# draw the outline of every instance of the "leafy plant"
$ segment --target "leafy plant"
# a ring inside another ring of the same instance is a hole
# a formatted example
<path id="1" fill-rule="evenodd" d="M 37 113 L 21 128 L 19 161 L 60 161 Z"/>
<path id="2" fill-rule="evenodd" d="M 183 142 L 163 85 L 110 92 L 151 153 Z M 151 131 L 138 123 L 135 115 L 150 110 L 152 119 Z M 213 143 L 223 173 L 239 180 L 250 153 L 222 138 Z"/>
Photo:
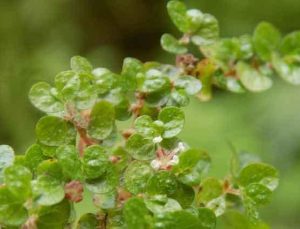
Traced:
<path id="1" fill-rule="evenodd" d="M 0 146 L 0 225 L 6 228 L 64 228 L 72 226 L 78 228 L 138 228 L 173 229 L 196 228 L 210 229 L 216 227 L 217 218 L 224 219 L 223 228 L 269 228 L 259 217 L 258 208 L 268 203 L 272 194 L 278 184 L 278 172 L 274 167 L 259 161 L 250 155 L 233 153 L 230 172 L 222 179 L 207 176 L 211 161 L 209 154 L 204 150 L 191 148 L 178 136 L 184 127 L 185 117 L 182 107 L 187 106 L 189 102 L 189 96 L 195 96 L 202 100 L 208 100 L 212 97 L 213 89 L 218 88 L 241 94 L 246 91 L 259 92 L 269 89 L 272 85 L 273 76 L 278 75 L 288 82 L 296 85 L 300 84 L 300 36 L 298 31 L 283 38 L 276 28 L 269 23 L 263 22 L 257 26 L 253 35 L 223 39 L 219 38 L 219 25 L 215 17 L 196 9 L 188 9 L 181 1 L 169 1 L 167 8 L 172 21 L 183 34 L 179 40 L 170 34 L 164 34 L 161 39 L 162 48 L 176 55 L 176 64 L 172 65 L 150 62 L 143 63 L 133 58 L 125 58 L 121 73 L 114 73 L 104 68 L 94 68 L 84 57 L 76 56 L 71 59 L 71 70 L 59 73 L 55 78 L 54 86 L 44 82 L 34 84 L 29 93 L 30 100 L 35 107 L 47 114 L 37 122 L 35 131 L 37 140 L 23 155 L 15 155 L 11 147 L 4 145 Z M 82 194 L 85 191 L 90 192 L 97 211 L 92 210 L 81 216 L 75 216 L 74 204 L 91 196 Z M 120 133 L 117 127 L 118 121 L 131 121 L 131 126 Z M 199 52 L 193 56 L 189 50 L 190 44 L 195 45 Z"/>

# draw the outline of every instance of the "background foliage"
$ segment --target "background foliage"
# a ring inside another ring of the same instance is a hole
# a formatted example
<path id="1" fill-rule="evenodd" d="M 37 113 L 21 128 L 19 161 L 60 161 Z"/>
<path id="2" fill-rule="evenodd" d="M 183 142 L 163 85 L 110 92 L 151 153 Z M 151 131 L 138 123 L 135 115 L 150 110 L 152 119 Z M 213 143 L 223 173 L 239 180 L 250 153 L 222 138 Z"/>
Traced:
<path id="1" fill-rule="evenodd" d="M 96 66 L 100 65 L 117 70 L 121 67 L 122 57 L 133 56 L 145 61 L 154 59 L 166 62 L 174 61 L 172 57 L 161 50 L 159 40 L 162 33 L 167 32 L 176 34 L 176 30 L 169 19 L 165 7 L 166 1 L 152 0 L 92 0 L 88 1 L 54 0 L 50 1 L 28 0 L 2 0 L 0 4 L 0 138 L 0 144 L 10 144 L 20 153 L 34 140 L 34 124 L 40 115 L 31 105 L 27 97 L 28 90 L 33 83 L 42 80 L 50 81 L 56 73 L 67 68 L 69 57 L 78 54 L 87 56 Z M 298 194 L 300 173 L 300 146 L 298 140 L 300 136 L 299 113 L 300 109 L 298 100 L 300 93 L 299 88 L 288 85 L 279 80 L 272 89 L 261 94 L 237 95 L 218 92 L 210 103 L 193 102 L 186 112 L 187 122 L 183 134 L 185 139 L 193 146 L 200 146 L 210 151 L 214 163 L 212 173 L 221 176 L 228 168 L 227 162 L 230 155 L 228 141 L 233 143 L 238 149 L 250 151 L 261 155 L 265 161 L 273 164 L 280 169 L 281 183 L 273 198 L 272 204 L 265 209 L 263 218 L 276 228 L 296 228 L 300 223 L 297 213 L 300 209 L 300 198 Z M 299 17 L 300 2 L 296 0 L 257 0 L 247 1 L 225 0 L 214 1 L 204 0 L 200 1 L 190 0 L 185 2 L 190 6 L 201 9 L 214 15 L 219 19 L 222 37 L 252 32 L 256 24 L 262 20 L 269 21 L 286 33 L 300 28 Z"/>

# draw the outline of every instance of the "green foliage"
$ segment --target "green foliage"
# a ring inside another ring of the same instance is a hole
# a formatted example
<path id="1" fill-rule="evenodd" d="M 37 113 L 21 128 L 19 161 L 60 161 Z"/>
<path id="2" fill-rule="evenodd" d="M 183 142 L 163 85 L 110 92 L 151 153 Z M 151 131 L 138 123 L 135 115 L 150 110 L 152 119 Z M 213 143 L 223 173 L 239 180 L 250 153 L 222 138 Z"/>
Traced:
<path id="1" fill-rule="evenodd" d="M 247 91 L 258 92 L 266 90 L 272 86 L 272 77 L 277 74 L 290 83 L 299 84 L 299 55 L 300 45 L 298 32 L 290 34 L 282 39 L 276 28 L 265 22 L 259 24 L 252 36 L 247 35 L 239 37 L 223 39 L 219 38 L 219 26 L 215 17 L 195 9 L 188 9 L 182 1 L 168 1 L 167 9 L 172 21 L 184 35 L 178 40 L 170 34 L 164 34 L 161 40 L 162 48 L 177 55 L 176 65 L 169 65 L 152 62 L 143 63 L 135 58 L 125 58 L 121 73 L 114 73 L 102 67 L 94 68 L 84 57 L 76 56 L 71 59 L 71 70 L 64 71 L 56 75 L 54 87 L 47 83 L 36 83 L 29 92 L 29 97 L 34 106 L 47 114 L 38 121 L 35 132 L 38 141 L 28 148 L 24 156 L 15 156 L 12 149 L 5 145 L 0 146 L 0 227 L 64 228 L 71 227 L 81 228 L 176 229 L 216 229 L 216 221 L 220 220 L 225 228 L 267 228 L 259 217 L 259 207 L 270 202 L 271 196 L 278 184 L 278 173 L 276 169 L 245 154 L 234 153 L 229 175 L 222 179 L 206 176 L 211 164 L 211 158 L 206 151 L 192 148 L 180 139 L 179 135 L 184 128 L 185 116 L 182 108 L 188 104 L 190 96 L 195 96 L 203 100 L 211 99 L 214 87 L 238 93 Z M 96 212 L 84 214 L 77 220 L 74 211 L 74 203 L 90 196 L 81 194 L 87 190 L 92 194 Z M 121 140 L 118 121 L 131 120 L 133 125 L 123 131 Z M 201 53 L 196 57 L 188 52 L 189 43 L 195 45 Z"/>

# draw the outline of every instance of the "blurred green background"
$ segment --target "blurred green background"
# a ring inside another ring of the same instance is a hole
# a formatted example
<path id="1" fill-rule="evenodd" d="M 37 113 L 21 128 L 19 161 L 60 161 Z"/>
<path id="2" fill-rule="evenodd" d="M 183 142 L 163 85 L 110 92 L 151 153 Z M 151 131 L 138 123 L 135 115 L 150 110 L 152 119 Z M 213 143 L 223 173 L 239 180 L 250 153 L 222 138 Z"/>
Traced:
<path id="1" fill-rule="evenodd" d="M 170 21 L 165 10 L 166 0 L 0 0 L 0 144 L 10 144 L 19 153 L 23 153 L 27 146 L 34 141 L 34 126 L 41 114 L 30 105 L 27 96 L 30 86 L 37 81 L 52 81 L 55 74 L 68 68 L 69 58 L 78 54 L 88 57 L 95 66 L 107 67 L 119 72 L 124 57 L 131 56 L 145 61 L 154 60 L 170 63 L 174 62 L 174 57 L 162 51 L 159 45 L 159 40 L 162 33 L 167 32 L 178 33 Z M 210 152 L 213 158 L 212 173 L 222 178 L 228 168 L 228 160 L 230 156 L 228 141 L 233 143 L 236 148 L 258 154 L 266 161 L 280 168 L 281 183 L 274 196 L 272 204 L 262 211 L 263 218 L 276 229 L 291 229 L 300 227 L 300 103 L 300 88 L 291 86 L 278 79 L 273 88 L 266 93 L 237 95 L 218 92 L 210 103 L 193 102 L 186 110 L 187 121 L 183 136 L 191 145 L 206 149 Z M 188 5 L 213 14 L 219 19 L 222 37 L 251 33 L 257 23 L 263 20 L 269 21 L 279 28 L 284 34 L 300 28 L 300 0 L 186 0 Z"/>

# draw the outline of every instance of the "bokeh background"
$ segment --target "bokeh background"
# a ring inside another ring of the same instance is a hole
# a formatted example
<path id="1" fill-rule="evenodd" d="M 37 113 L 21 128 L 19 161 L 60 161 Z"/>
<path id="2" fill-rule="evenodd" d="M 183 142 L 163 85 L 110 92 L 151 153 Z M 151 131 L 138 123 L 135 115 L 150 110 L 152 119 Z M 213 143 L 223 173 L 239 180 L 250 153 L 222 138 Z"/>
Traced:
<path id="1" fill-rule="evenodd" d="M 129 56 L 135 57 L 144 61 L 153 60 L 169 63 L 174 62 L 174 57 L 162 51 L 159 45 L 160 35 L 165 32 L 178 33 L 171 23 L 165 10 L 166 0 L 0 0 L 0 144 L 9 144 L 19 153 L 23 153 L 28 145 L 34 142 L 34 126 L 41 114 L 30 105 L 27 96 L 30 86 L 37 81 L 52 81 L 57 72 L 68 69 L 70 57 L 78 54 L 88 57 L 95 66 L 107 67 L 119 72 L 124 57 Z M 236 148 L 257 154 L 280 169 L 281 182 L 279 188 L 275 193 L 272 204 L 262 210 L 263 217 L 274 229 L 292 229 L 300 227 L 300 88 L 291 86 L 280 80 L 276 80 L 274 88 L 264 93 L 239 95 L 218 92 L 210 103 L 201 103 L 195 100 L 186 110 L 187 121 L 183 136 L 191 145 L 209 150 L 213 158 L 212 173 L 222 178 L 228 169 L 228 160 L 231 154 L 228 142 L 232 142 Z M 214 14 L 219 19 L 222 37 L 251 33 L 257 23 L 263 20 L 269 21 L 279 28 L 284 34 L 300 28 L 300 0 L 185 0 L 190 7 L 200 8 L 202 11 Z"/>

